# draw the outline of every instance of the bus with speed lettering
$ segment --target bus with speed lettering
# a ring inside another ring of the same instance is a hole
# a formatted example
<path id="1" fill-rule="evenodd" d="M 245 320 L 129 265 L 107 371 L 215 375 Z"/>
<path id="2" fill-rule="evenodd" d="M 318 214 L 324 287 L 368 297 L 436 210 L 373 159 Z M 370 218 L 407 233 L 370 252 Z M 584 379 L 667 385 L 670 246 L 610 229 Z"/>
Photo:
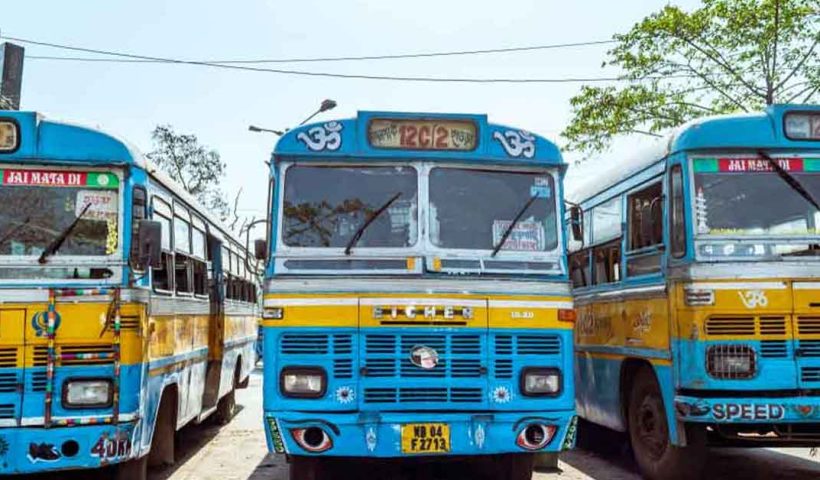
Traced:
<path id="1" fill-rule="evenodd" d="M 257 291 L 244 248 L 197 201 L 124 142 L 101 131 L 47 119 L 35 113 L 0 111 L 0 475 L 108 467 L 112 476 L 125 480 L 146 479 L 147 466 L 174 463 L 175 432 L 186 424 L 212 418 L 225 424 L 237 410 L 233 391 L 246 385 L 254 359 L 254 344 L 259 316 Z"/>
<path id="2" fill-rule="evenodd" d="M 269 236 L 255 245 L 257 257 L 267 258 L 263 305 L 264 353 L 264 416 L 269 450 L 289 456 L 292 479 L 323 478 L 337 461 L 432 460 L 479 455 L 505 478 L 530 479 L 535 454 L 544 453 L 545 463 L 557 464 L 557 452 L 574 444 L 574 388 L 572 370 L 572 333 L 574 318 L 565 259 L 562 182 L 566 166 L 555 144 L 521 129 L 489 123 L 484 115 L 360 112 L 355 118 L 309 125 L 289 131 L 277 142 L 271 163 Z"/>
<path id="3" fill-rule="evenodd" d="M 683 125 L 653 150 L 613 166 L 574 186 L 569 198 L 579 203 L 569 209 L 573 238 L 569 263 L 578 314 L 576 333 L 576 375 L 579 440 L 602 438 L 595 425 L 628 432 L 636 461 L 645 479 L 694 479 L 703 471 L 706 446 L 768 447 L 773 446 L 817 447 L 820 443 L 820 106 L 776 105 L 756 113 L 705 118 Z"/>

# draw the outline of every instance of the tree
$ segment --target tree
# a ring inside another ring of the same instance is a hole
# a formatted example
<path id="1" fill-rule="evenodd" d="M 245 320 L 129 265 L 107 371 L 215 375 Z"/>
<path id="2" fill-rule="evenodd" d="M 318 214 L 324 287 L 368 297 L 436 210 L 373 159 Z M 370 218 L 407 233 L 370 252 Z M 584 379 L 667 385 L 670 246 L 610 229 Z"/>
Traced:
<path id="1" fill-rule="evenodd" d="M 170 125 L 161 125 L 156 127 L 152 134 L 155 149 L 146 156 L 172 178 L 183 186 L 187 192 L 194 196 L 207 208 L 224 222 L 228 220 L 231 212 L 224 193 L 219 187 L 219 183 L 224 179 L 226 165 L 221 159 L 219 153 L 200 144 L 195 135 L 177 134 Z"/>
<path id="2" fill-rule="evenodd" d="M 671 5 L 637 23 L 629 32 L 613 36 L 616 43 L 603 65 L 621 69 L 624 86 L 583 86 L 579 94 L 570 99 L 574 117 L 562 134 L 569 148 L 587 153 L 601 152 L 608 148 L 613 138 L 625 134 L 660 136 L 661 132 L 695 118 L 707 115 L 754 111 L 772 103 L 808 103 L 820 101 L 820 0 L 703 0 L 702 7 L 689 13 Z"/>

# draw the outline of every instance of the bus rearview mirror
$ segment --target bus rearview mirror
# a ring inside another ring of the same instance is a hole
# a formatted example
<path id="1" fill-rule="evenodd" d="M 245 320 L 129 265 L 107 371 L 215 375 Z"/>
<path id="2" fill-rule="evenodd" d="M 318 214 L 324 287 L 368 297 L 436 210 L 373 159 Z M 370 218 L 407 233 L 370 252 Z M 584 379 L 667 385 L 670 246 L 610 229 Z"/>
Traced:
<path id="1" fill-rule="evenodd" d="M 266 260 L 267 254 L 267 244 L 266 240 L 262 239 L 256 239 L 254 243 L 254 253 L 256 259 L 262 261 Z"/>
<path id="2" fill-rule="evenodd" d="M 576 241 L 583 241 L 583 217 L 584 213 L 581 207 L 576 205 L 570 206 L 570 225 L 573 239 Z"/>
<path id="3" fill-rule="evenodd" d="M 141 268 L 149 267 L 157 268 L 161 267 L 161 235 L 162 227 L 159 221 L 148 220 L 140 220 L 137 240 L 140 264 Z"/>

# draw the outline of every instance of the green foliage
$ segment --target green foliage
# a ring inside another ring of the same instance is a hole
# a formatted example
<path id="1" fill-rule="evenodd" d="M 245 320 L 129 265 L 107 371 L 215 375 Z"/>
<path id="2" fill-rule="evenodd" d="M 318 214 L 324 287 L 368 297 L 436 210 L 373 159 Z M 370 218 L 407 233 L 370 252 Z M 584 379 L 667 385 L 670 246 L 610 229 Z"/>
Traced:
<path id="1" fill-rule="evenodd" d="M 615 136 L 634 133 L 658 136 L 663 131 L 704 115 L 752 111 L 772 103 L 810 103 L 820 101 L 820 0 L 704 0 L 701 8 L 688 13 L 675 6 L 667 6 L 638 23 L 627 33 L 614 36 L 616 43 L 603 66 L 621 69 L 624 86 L 584 86 L 579 94 L 572 98 L 573 119 L 562 134 L 568 142 L 567 148 L 593 153 L 605 150 Z"/>
<path id="2" fill-rule="evenodd" d="M 170 125 L 161 125 L 156 127 L 152 133 L 152 138 L 154 142 L 154 150 L 146 156 L 155 163 L 166 173 L 185 188 L 187 192 L 197 198 L 209 211 L 217 216 L 224 222 L 229 218 L 230 208 L 224 194 L 218 184 L 224 179 L 226 166 L 217 152 L 201 145 L 195 135 L 177 134 Z"/>

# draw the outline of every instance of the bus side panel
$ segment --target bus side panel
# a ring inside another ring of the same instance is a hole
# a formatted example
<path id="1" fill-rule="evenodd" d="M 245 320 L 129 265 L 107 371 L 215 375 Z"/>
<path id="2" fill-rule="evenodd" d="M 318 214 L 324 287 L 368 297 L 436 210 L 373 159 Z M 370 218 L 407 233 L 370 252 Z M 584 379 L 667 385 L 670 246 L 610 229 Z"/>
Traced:
<path id="1" fill-rule="evenodd" d="M 623 361 L 621 357 L 585 352 L 578 352 L 575 357 L 576 387 L 576 406 L 578 415 L 591 422 L 619 431 L 625 431 L 626 425 L 622 413 L 621 394 L 619 385 Z"/>

